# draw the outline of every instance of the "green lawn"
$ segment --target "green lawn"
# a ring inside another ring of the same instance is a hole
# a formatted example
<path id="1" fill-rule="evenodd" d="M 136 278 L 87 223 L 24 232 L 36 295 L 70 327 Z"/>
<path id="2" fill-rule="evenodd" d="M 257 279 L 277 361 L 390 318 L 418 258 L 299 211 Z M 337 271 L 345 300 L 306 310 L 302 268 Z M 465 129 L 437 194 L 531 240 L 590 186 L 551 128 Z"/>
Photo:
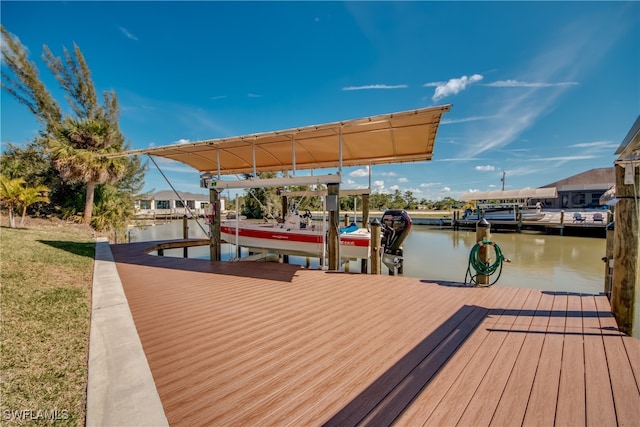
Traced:
<path id="1" fill-rule="evenodd" d="M 0 370 L 1 380 L 0 421 L 1 425 L 22 424 L 51 424 L 51 419 L 55 419 L 55 425 L 84 425 L 85 417 L 88 353 L 94 249 L 94 238 L 90 228 L 58 221 L 30 220 L 24 229 L 9 229 L 4 217 L 0 234 L 0 289 L 1 353 Z"/>

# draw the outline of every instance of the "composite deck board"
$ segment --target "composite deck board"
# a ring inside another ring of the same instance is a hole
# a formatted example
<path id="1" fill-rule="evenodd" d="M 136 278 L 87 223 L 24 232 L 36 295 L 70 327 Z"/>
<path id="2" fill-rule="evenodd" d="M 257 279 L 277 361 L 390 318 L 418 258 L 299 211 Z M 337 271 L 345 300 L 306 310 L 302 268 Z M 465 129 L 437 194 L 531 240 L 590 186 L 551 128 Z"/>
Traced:
<path id="1" fill-rule="evenodd" d="M 606 301 L 600 300 L 596 300 L 596 305 L 598 310 L 600 323 L 603 330 L 609 331 L 609 333 L 603 335 L 604 343 L 612 389 L 617 421 L 619 425 L 628 426 L 637 426 L 640 421 L 640 395 L 638 392 L 638 379 L 633 377 L 633 370 L 628 359 L 628 354 L 624 347 L 623 338 L 623 334 L 616 329 L 616 323 L 612 314 L 608 311 L 601 311 L 606 309 Z"/>
<path id="2" fill-rule="evenodd" d="M 560 376 L 555 425 L 571 425 L 578 424 L 582 425 L 586 424 L 585 401 L 585 381 L 584 344 L 583 339 L 584 335 L 582 315 L 582 306 L 581 299 L 570 295 L 567 301 L 567 315 L 565 323 L 564 338 Z"/>
<path id="3" fill-rule="evenodd" d="M 410 426 L 419 425 L 441 425 L 443 422 L 454 426 L 469 402 L 469 397 L 474 393 L 476 384 L 480 382 L 483 375 L 484 364 L 483 357 L 497 349 L 487 340 L 490 334 L 489 330 L 494 328 L 498 322 L 502 313 L 516 295 L 521 294 L 527 291 L 513 288 L 493 288 L 499 291 L 494 294 L 494 299 L 485 301 L 488 307 L 486 315 L 473 333 L 447 362 L 443 368 L 397 420 L 397 424 Z"/>
<path id="4" fill-rule="evenodd" d="M 517 357 L 508 379 L 497 407 L 494 412 L 490 425 L 494 426 L 521 425 L 525 416 L 529 397 L 535 377 L 547 327 L 553 302 L 553 296 L 542 292 L 528 328 L 525 334 L 524 342 Z"/>
<path id="5" fill-rule="evenodd" d="M 616 425 L 615 409 L 603 339 L 603 332 L 601 328 L 595 298 L 583 298 L 582 305 L 584 314 L 583 319 L 585 332 L 584 337 L 585 385 L 586 425 L 591 426 Z"/>
<path id="6" fill-rule="evenodd" d="M 413 278 L 338 273 L 309 270 L 291 265 L 257 262 L 229 263 L 153 256 L 143 253 L 148 242 L 111 246 L 131 311 L 166 414 L 171 425 L 349 426 L 354 425 L 525 425 L 621 425 L 637 423 L 640 400 L 638 373 L 639 341 L 619 334 L 605 296 L 567 294 L 506 287 L 473 288 L 457 284 L 429 282 Z"/>
<path id="7" fill-rule="evenodd" d="M 539 292 L 531 291 L 520 310 L 515 314 L 515 319 L 509 328 L 505 328 L 503 332 L 507 334 L 496 356 L 492 361 L 474 395 L 470 401 L 458 423 L 459 425 L 468 426 L 489 425 L 493 417 L 497 407 L 502 397 L 508 380 L 525 339 L 525 334 L 529 327 L 533 318 L 532 314 L 537 307 L 540 296 Z"/>

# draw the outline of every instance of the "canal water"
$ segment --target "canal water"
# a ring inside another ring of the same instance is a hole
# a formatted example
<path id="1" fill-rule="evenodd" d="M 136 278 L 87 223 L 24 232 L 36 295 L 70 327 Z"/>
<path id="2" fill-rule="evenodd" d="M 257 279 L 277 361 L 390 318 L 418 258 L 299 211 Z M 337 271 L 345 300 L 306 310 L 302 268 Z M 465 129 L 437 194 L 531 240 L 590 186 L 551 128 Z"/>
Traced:
<path id="1" fill-rule="evenodd" d="M 605 256 L 606 240 L 602 238 L 550 235 L 534 232 L 493 232 L 492 239 L 500 247 L 505 258 L 509 258 L 512 262 L 504 263 L 501 275 L 495 285 L 583 293 L 602 293 L 604 288 L 605 263 L 600 259 Z M 404 245 L 405 251 L 404 276 L 419 278 L 428 281 L 464 282 L 471 250 L 476 243 L 475 231 L 443 229 L 435 227 L 414 225 Z M 147 241 L 182 238 L 184 225 L 181 220 L 156 225 L 130 229 L 127 239 L 134 241 Z M 209 260 L 209 247 L 189 247 L 189 257 Z M 290 256 L 289 263 L 305 266 L 309 262 L 310 268 L 318 268 L 319 260 Z M 202 238 L 206 236 L 195 221 L 189 221 L 189 237 Z M 235 257 L 235 246 L 223 244 L 221 252 L 223 261 Z M 182 257 L 182 249 L 165 250 L 165 256 Z M 360 262 L 350 262 L 349 272 L 360 272 Z M 387 269 L 383 266 L 384 275 Z"/>

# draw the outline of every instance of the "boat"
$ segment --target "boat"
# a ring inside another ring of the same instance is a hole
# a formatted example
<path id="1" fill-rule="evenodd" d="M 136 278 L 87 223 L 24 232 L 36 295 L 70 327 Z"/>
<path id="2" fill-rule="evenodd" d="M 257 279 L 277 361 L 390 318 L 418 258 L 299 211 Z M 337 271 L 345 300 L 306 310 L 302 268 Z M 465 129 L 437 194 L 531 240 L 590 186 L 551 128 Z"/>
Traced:
<path id="1" fill-rule="evenodd" d="M 481 218 L 485 218 L 489 221 L 518 221 L 518 214 L 522 221 L 538 221 L 546 216 L 541 210 L 540 206 L 532 207 L 524 206 L 514 203 L 504 203 L 502 204 L 487 204 L 479 205 L 476 210 L 466 209 L 461 219 L 468 221 L 476 221 Z"/>
<path id="2" fill-rule="evenodd" d="M 288 214 L 283 222 L 264 222 L 233 220 L 227 220 L 221 221 L 220 232 L 221 240 L 237 246 L 303 256 L 323 257 L 326 251 L 327 233 L 327 226 L 312 223 L 312 214 L 308 211 L 302 214 L 296 210 Z M 398 210 L 388 210 L 383 213 L 381 224 L 381 241 L 384 248 L 383 263 L 385 256 L 402 259 L 402 245 L 408 234 L 411 227 L 411 220 L 406 212 Z M 354 222 L 347 226 L 339 228 L 339 251 L 341 259 L 370 259 L 371 251 L 370 246 L 371 234 L 369 229 L 359 227 Z"/>
<path id="3" fill-rule="evenodd" d="M 308 211 L 301 215 L 297 210 L 288 214 L 283 222 L 263 222 L 226 220 L 221 222 L 220 233 L 222 241 L 242 247 L 271 250 L 289 254 L 319 257 L 323 256 L 326 240 L 325 235 L 327 231 L 325 227 L 312 223 L 312 214 Z M 365 259 L 370 257 L 370 231 L 366 228 L 361 228 L 353 223 L 346 227 L 341 227 L 339 236 L 340 254 L 341 258 L 352 259 Z"/>

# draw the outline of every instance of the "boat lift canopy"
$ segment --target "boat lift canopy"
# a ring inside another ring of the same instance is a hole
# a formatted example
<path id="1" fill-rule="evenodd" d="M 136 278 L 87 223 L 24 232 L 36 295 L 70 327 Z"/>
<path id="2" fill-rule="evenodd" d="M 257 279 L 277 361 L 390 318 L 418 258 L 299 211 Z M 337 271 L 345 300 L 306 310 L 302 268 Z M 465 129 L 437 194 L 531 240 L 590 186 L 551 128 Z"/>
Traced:
<path id="1" fill-rule="evenodd" d="M 291 129 L 224 138 L 213 139 L 130 151 L 117 155 L 132 155 L 145 154 L 167 158 L 184 163 L 198 170 L 207 179 L 224 175 L 251 174 L 273 171 L 293 171 L 295 176 L 296 169 L 312 169 L 409 162 L 431 160 L 437 131 L 443 113 L 449 112 L 451 105 L 440 106 Z"/>
<path id="2" fill-rule="evenodd" d="M 549 188 L 545 188 L 529 189 L 496 191 L 480 192 L 473 192 L 462 194 L 459 200 L 464 201 L 470 201 L 474 200 L 478 201 L 483 200 L 519 200 L 535 198 L 540 199 L 558 198 L 556 187 L 551 187 Z"/>

